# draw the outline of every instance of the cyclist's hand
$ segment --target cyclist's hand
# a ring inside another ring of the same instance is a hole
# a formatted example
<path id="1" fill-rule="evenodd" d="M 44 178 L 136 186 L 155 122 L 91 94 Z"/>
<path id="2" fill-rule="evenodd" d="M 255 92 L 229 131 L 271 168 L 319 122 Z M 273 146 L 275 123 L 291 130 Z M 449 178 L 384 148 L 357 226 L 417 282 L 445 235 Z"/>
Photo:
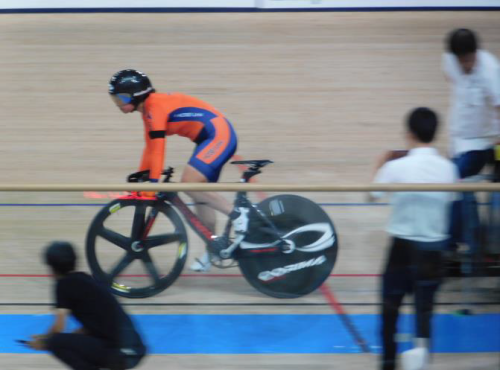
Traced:
<path id="1" fill-rule="evenodd" d="M 154 198 L 156 194 L 156 192 L 154 191 L 144 191 L 139 193 L 139 196 L 144 197 L 150 198 Z M 154 183 L 158 183 L 158 179 L 149 179 L 149 182 Z"/>
<path id="2" fill-rule="evenodd" d="M 142 191 L 144 192 L 139 192 L 138 194 L 140 197 L 153 198 L 156 196 L 156 192 L 152 191 Z"/>
<path id="3" fill-rule="evenodd" d="M 127 182 L 144 182 L 149 180 L 149 175 L 150 171 L 148 170 L 143 170 L 145 171 L 141 171 L 130 174 L 127 178 Z"/>

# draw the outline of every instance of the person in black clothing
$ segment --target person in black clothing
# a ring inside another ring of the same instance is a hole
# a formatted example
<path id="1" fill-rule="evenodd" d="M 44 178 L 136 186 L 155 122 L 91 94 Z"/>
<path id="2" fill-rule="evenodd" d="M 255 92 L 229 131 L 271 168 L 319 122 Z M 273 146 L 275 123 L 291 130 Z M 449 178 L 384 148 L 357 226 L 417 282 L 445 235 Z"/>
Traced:
<path id="1" fill-rule="evenodd" d="M 73 246 L 66 242 L 54 242 L 47 247 L 45 253 L 45 263 L 50 266 L 56 280 L 55 291 L 56 304 L 55 321 L 46 335 L 34 335 L 28 344 L 31 348 L 39 350 L 47 350 L 71 368 L 78 370 L 96 370 L 104 368 L 115 370 L 120 370 L 134 367 L 142 358 L 145 354 L 145 347 L 130 318 L 107 288 L 98 284 L 92 277 L 85 273 L 75 271 L 76 262 L 77 258 Z M 63 333 L 67 319 L 71 313 L 83 327 L 72 333 Z"/>

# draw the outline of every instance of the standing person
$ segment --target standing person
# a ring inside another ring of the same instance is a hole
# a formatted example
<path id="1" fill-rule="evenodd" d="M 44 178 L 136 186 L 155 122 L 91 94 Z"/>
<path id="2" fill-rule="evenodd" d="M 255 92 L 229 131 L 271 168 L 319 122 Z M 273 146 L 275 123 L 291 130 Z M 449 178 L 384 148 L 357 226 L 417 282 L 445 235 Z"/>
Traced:
<path id="1" fill-rule="evenodd" d="M 223 114 L 205 102 L 190 96 L 179 93 L 156 93 L 148 77 L 140 71 L 129 69 L 118 72 L 112 76 L 109 85 L 109 92 L 115 103 L 123 113 L 140 112 L 144 123 L 145 145 L 139 171 L 150 170 L 150 182 L 158 182 L 164 165 L 166 136 L 177 135 L 187 138 L 197 145 L 181 177 L 181 182 L 196 182 L 200 183 L 217 182 L 224 164 L 232 157 L 237 148 L 237 137 L 232 125 Z M 246 213 L 232 212 L 233 206 L 219 194 L 210 192 L 191 192 L 187 193 L 196 203 L 197 214 L 206 226 L 215 234 L 216 218 L 214 209 L 233 218 L 233 229 L 239 234 L 247 231 L 248 219 Z M 206 252 L 201 258 L 196 260 L 191 269 L 198 271 L 208 271 L 211 265 L 209 252 Z M 147 197 L 155 194 L 148 191 Z"/>
<path id="2" fill-rule="evenodd" d="M 391 195 L 392 213 L 387 229 L 388 233 L 392 236 L 383 274 L 381 294 L 382 306 L 382 336 L 383 350 L 381 370 L 392 370 L 396 368 L 396 357 L 397 349 L 395 338 L 399 310 L 405 295 L 413 292 L 416 315 L 416 345 L 424 349 L 424 354 L 428 353 L 434 297 L 439 286 L 444 269 L 442 254 L 448 237 L 450 205 L 454 194 L 447 192 L 399 192 Z M 383 156 L 376 166 L 374 183 L 454 183 L 457 179 L 456 169 L 452 162 L 442 157 L 432 145 L 438 126 L 438 119 L 435 113 L 427 108 L 416 108 L 408 117 L 405 137 L 409 150 L 407 155 L 397 159 L 391 160 L 394 156 L 391 152 Z M 383 193 L 371 193 L 374 198 L 382 197 Z"/>
<path id="3" fill-rule="evenodd" d="M 114 370 L 120 370 L 134 367 L 145 355 L 146 349 L 130 318 L 107 288 L 98 284 L 92 277 L 82 272 L 75 271 L 77 259 L 73 246 L 66 242 L 54 242 L 45 249 L 45 262 L 50 268 L 56 282 L 55 287 L 55 321 L 46 334 L 42 335 L 34 335 L 33 340 L 27 343 L 32 349 L 49 351 L 56 357 L 70 368 L 77 370 L 98 370 L 102 368 Z M 65 326 L 69 315 L 73 315 L 82 327 L 72 333 L 64 333 Z"/>
<path id="4" fill-rule="evenodd" d="M 446 43 L 446 50 L 442 59 L 442 66 L 445 76 L 451 87 L 451 94 L 449 116 L 449 123 L 451 154 L 456 165 L 461 179 L 479 174 L 485 165 L 494 161 L 493 147 L 500 138 L 500 63 L 494 55 L 480 47 L 478 38 L 474 32 L 468 29 L 455 29 L 448 36 Z M 468 206 L 463 202 L 457 202 L 454 206 L 452 225 L 452 244 L 459 242 L 468 242 L 472 253 L 476 246 L 473 237 L 473 231 L 465 234 L 465 228 L 470 229 L 478 226 L 479 218 L 475 204 L 475 199 L 473 193 L 465 193 L 464 197 L 473 207 Z"/>
<path id="5" fill-rule="evenodd" d="M 500 64 L 497 58 L 489 52 L 479 48 L 479 41 L 474 32 L 468 29 L 456 29 L 449 34 L 447 41 L 447 52 L 443 55 L 442 66 L 445 75 L 452 88 L 452 93 L 450 102 L 449 123 L 452 153 L 456 160 L 461 178 L 476 175 L 492 157 L 492 149 L 500 136 Z"/>

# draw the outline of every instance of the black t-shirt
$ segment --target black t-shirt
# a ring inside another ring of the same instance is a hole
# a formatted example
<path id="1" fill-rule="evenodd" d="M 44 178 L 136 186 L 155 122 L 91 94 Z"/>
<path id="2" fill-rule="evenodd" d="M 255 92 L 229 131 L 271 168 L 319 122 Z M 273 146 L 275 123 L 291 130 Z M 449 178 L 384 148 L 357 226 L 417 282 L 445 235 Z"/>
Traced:
<path id="1" fill-rule="evenodd" d="M 130 319 L 113 295 L 109 292 L 108 288 L 98 283 L 90 276 L 82 272 L 73 272 L 58 280 L 56 286 L 56 308 L 69 309 L 73 315 L 82 325 L 86 332 L 90 335 L 103 339 L 111 345 L 118 347 L 120 342 L 120 337 L 124 325 L 128 326 L 132 325 Z"/>

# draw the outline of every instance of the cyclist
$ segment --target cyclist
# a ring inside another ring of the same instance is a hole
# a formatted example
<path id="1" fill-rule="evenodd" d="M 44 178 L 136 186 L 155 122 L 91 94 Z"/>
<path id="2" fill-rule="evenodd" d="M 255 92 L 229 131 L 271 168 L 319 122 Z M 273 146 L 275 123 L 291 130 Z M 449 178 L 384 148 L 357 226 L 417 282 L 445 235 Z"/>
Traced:
<path id="1" fill-rule="evenodd" d="M 232 125 L 223 114 L 208 104 L 196 98 L 180 93 L 157 93 L 145 73 L 132 69 L 125 69 L 114 74 L 109 83 L 109 93 L 119 109 L 124 113 L 140 112 L 144 121 L 145 145 L 139 171 L 150 170 L 150 182 L 158 182 L 164 165 L 166 136 L 177 135 L 188 138 L 197 145 L 181 177 L 181 182 L 194 182 L 205 183 L 218 181 L 222 167 L 235 153 L 237 146 L 237 137 Z M 215 233 L 215 209 L 231 217 L 236 232 L 245 232 L 248 224 L 247 214 L 239 212 L 232 212 L 233 206 L 219 194 L 210 192 L 187 192 L 196 204 L 196 213 L 205 225 Z M 196 271 L 208 271 L 211 265 L 209 253 L 205 252 L 203 256 L 195 261 L 190 268 Z M 147 192 L 141 195 L 151 197 L 155 193 Z"/>

